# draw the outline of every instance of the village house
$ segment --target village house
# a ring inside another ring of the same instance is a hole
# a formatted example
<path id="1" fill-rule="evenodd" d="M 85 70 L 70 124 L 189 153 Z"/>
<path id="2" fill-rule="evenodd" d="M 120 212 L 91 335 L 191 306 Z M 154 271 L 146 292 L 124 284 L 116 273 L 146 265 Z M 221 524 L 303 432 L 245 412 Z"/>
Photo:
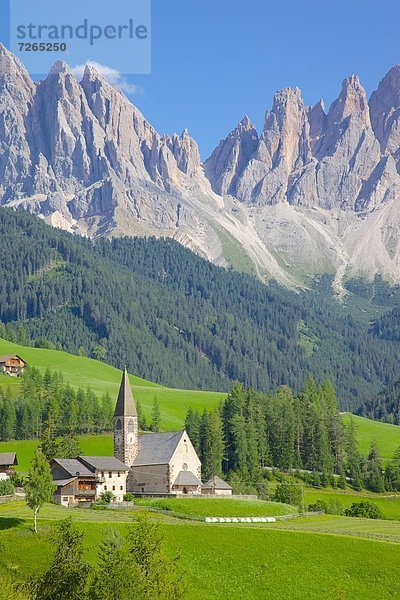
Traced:
<path id="1" fill-rule="evenodd" d="M 226 482 L 217 476 L 213 476 L 207 483 L 202 486 L 202 494 L 207 495 L 232 496 L 233 490 L 231 486 Z"/>
<path id="2" fill-rule="evenodd" d="M 9 478 L 15 472 L 14 467 L 18 465 L 17 456 L 15 452 L 9 452 L 5 453 L 0 453 L 0 480 L 4 480 Z"/>
<path id="3" fill-rule="evenodd" d="M 2 373 L 14 377 L 18 377 L 23 374 L 25 367 L 26 369 L 27 364 L 19 355 L 15 354 L 0 356 L 0 373 Z"/>
<path id="4" fill-rule="evenodd" d="M 201 463 L 186 431 L 139 434 L 137 411 L 126 369 L 123 375 L 114 415 L 114 454 L 116 458 L 130 467 L 127 482 L 127 491 L 139 495 L 196 495 L 201 494 Z"/>
<path id="5" fill-rule="evenodd" d="M 114 457 L 100 457 L 80 456 L 76 459 L 53 459 L 51 466 L 53 484 L 57 487 L 54 496 L 54 502 L 66 506 L 72 506 L 88 504 L 98 500 L 104 492 L 111 492 L 113 496 L 113 502 L 122 502 L 126 491 L 126 483 L 129 467 Z"/>

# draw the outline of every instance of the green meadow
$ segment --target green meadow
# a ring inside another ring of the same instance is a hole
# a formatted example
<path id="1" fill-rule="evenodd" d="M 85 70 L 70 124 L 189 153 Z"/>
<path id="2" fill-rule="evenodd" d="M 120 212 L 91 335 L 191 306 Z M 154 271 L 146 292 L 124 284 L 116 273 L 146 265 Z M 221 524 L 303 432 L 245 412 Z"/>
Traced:
<path id="1" fill-rule="evenodd" d="M 400 569 L 399 524 L 394 525 L 397 535 L 385 535 L 386 522 L 374 522 L 369 532 L 365 520 L 328 517 L 301 518 L 275 524 L 255 525 L 211 525 L 195 522 L 176 521 L 160 515 L 161 529 L 165 537 L 167 553 L 172 556 L 179 550 L 188 586 L 188 598 L 199 600 L 209 598 L 237 600 L 304 600 L 364 600 L 370 598 L 386 600 L 399 598 L 398 574 Z M 96 562 L 97 546 L 110 527 L 125 533 L 137 511 L 96 511 L 45 506 L 39 520 L 39 535 L 34 535 L 31 530 L 32 514 L 21 502 L 0 505 L 0 576 L 7 573 L 15 581 L 20 581 L 33 573 L 45 569 L 51 557 L 51 546 L 47 538 L 55 520 L 71 515 L 75 518 L 77 526 L 84 534 L 86 558 L 91 563 Z M 381 539 L 374 538 L 376 525 L 381 533 Z"/>
<path id="2" fill-rule="evenodd" d="M 400 447 L 400 426 L 371 420 L 346 413 L 343 416 L 343 420 L 347 425 L 352 417 L 356 425 L 358 438 L 360 449 L 363 454 L 367 455 L 372 441 L 375 440 L 379 447 L 383 460 L 386 461 L 392 459 L 396 450 Z"/>
<path id="3" fill-rule="evenodd" d="M 353 503 L 367 501 L 376 504 L 381 510 L 385 518 L 387 519 L 400 521 L 400 494 L 378 494 L 371 492 L 358 492 L 351 490 L 336 490 L 326 489 L 304 488 L 306 506 L 310 504 L 314 504 L 317 500 L 322 500 L 326 502 L 340 502 L 346 508 L 350 507 Z"/>
<path id="4" fill-rule="evenodd" d="M 237 517 L 280 516 L 299 513 L 297 508 L 286 504 L 256 500 L 249 500 L 233 498 L 189 498 L 145 499 L 136 501 L 137 506 L 149 507 L 165 511 L 170 511 L 176 514 L 202 518 L 209 516 L 216 517 Z"/>
<path id="5" fill-rule="evenodd" d="M 95 393 L 102 395 L 108 392 L 113 397 L 117 397 L 121 375 L 121 371 L 104 363 L 92 359 L 72 355 L 62 351 L 25 347 L 0 339 L 0 355 L 15 353 L 19 354 L 28 364 L 37 368 L 43 372 L 48 368 L 53 371 L 58 371 L 62 372 L 66 381 L 74 388 L 85 388 L 89 385 Z M 150 417 L 153 400 L 156 396 L 160 404 L 162 415 L 161 427 L 165 430 L 175 430 L 181 428 L 189 406 L 202 411 L 205 407 L 210 409 L 215 408 L 222 399 L 226 397 L 226 393 L 191 390 L 184 390 L 167 388 L 132 375 L 129 376 L 135 398 L 139 400 L 146 415 Z M 3 389 L 11 384 L 13 390 L 18 384 L 13 379 L 6 376 L 0 376 L 0 385 Z"/>

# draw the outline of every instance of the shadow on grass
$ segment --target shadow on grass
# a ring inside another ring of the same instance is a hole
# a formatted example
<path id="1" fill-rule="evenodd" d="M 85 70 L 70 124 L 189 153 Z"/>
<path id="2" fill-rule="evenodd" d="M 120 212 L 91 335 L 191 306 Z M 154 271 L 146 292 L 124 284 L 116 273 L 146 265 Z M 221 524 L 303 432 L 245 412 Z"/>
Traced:
<path id="1" fill-rule="evenodd" d="M 24 520 L 16 518 L 0 517 L 0 531 L 15 528 L 19 526 L 20 524 L 24 523 Z"/>

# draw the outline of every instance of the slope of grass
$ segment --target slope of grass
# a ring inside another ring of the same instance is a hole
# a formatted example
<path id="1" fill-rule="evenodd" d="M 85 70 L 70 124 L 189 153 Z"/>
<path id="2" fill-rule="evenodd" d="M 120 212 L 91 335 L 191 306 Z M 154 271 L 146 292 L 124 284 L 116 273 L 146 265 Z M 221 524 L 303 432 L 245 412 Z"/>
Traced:
<path id="1" fill-rule="evenodd" d="M 296 531 L 302 531 L 334 534 L 339 535 L 362 537 L 384 541 L 400 543 L 400 521 L 378 520 L 354 518 L 330 515 L 320 515 L 312 517 L 293 519 L 289 521 L 280 521 L 270 526 L 275 528 Z"/>
<path id="2" fill-rule="evenodd" d="M 54 371 L 61 371 L 69 384 L 74 388 L 90 386 L 97 394 L 101 395 L 108 392 L 112 398 L 116 398 L 122 373 L 117 369 L 106 364 L 89 358 L 75 356 L 61 351 L 25 347 L 0 339 L 0 355 L 17 353 L 32 366 L 44 371 L 48 368 Z M 156 396 L 160 404 L 162 418 L 161 425 L 164 430 L 181 428 L 189 406 L 202 411 L 206 407 L 210 409 L 216 407 L 221 400 L 226 397 L 226 393 L 191 390 L 177 390 L 161 386 L 132 375 L 130 375 L 130 381 L 132 385 L 135 398 L 140 401 L 146 415 L 150 417 L 153 400 Z M 4 377 L 3 387 L 9 383 L 11 378 Z M 16 385 L 13 379 L 12 386 Z"/>
<path id="3" fill-rule="evenodd" d="M 259 500 L 242 500 L 234 498 L 172 498 L 170 499 L 150 499 L 140 500 L 136 503 L 141 506 L 147 506 L 185 515 L 200 517 L 238 517 L 277 516 L 297 513 L 297 508 L 284 504 Z"/>
<path id="4" fill-rule="evenodd" d="M 376 504 L 381 510 L 386 519 L 400 520 L 400 495 L 379 494 L 375 494 L 371 492 L 357 492 L 349 490 L 333 490 L 305 488 L 305 501 L 306 505 L 313 504 L 319 499 L 328 502 L 332 501 L 339 502 L 346 508 L 350 507 L 354 503 L 367 501 Z"/>
<path id="5" fill-rule="evenodd" d="M 344 423 L 348 424 L 352 417 L 356 425 L 358 438 L 361 452 L 365 455 L 368 454 L 372 441 L 375 440 L 379 447 L 383 460 L 387 461 L 392 459 L 396 451 L 400 446 L 400 426 L 371 420 L 346 413 L 343 416 Z"/>
<path id="6" fill-rule="evenodd" d="M 39 444 L 39 440 L 14 440 L 16 441 L 0 442 L 0 452 L 17 452 L 18 460 L 19 464 L 17 470 L 23 473 L 27 473 L 36 450 Z M 94 456 L 113 456 L 113 435 L 103 434 L 101 435 L 89 435 L 79 436 L 80 447 L 83 455 Z"/>
<path id="7" fill-rule="evenodd" d="M 344 536 L 339 528 L 340 535 L 324 534 L 306 531 L 288 531 L 283 528 L 304 524 L 304 519 L 292 523 L 266 526 L 217 526 L 201 524 L 162 524 L 161 529 L 165 537 L 167 553 L 173 556 L 179 549 L 188 587 L 188 597 L 198 600 L 209 598 L 237 600 L 250 599 L 259 600 L 342 600 L 362 600 L 366 598 L 393 599 L 399 597 L 398 573 L 400 568 L 400 554 L 398 544 Z M 7 572 L 17 581 L 45 568 L 51 558 L 51 548 L 47 534 L 51 529 L 51 521 L 45 521 L 52 506 L 44 509 L 39 525 L 40 534 L 36 535 L 31 532 L 31 523 L 18 511 L 6 511 L 0 505 L 0 540 L 2 547 L 0 558 L 0 575 Z M 81 511 L 88 516 L 86 521 L 80 515 L 77 525 L 84 535 L 87 560 L 93 564 L 96 560 L 96 548 L 110 526 L 109 512 Z M 122 513 L 117 512 L 112 526 L 125 534 L 129 525 L 122 521 Z M 72 510 L 55 507 L 60 515 L 77 514 Z"/>

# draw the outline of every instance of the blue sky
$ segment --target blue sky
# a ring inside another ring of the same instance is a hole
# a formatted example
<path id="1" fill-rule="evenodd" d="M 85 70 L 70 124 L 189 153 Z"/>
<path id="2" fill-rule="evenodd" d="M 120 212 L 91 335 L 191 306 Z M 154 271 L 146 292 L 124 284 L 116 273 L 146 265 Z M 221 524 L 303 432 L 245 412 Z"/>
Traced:
<path id="1" fill-rule="evenodd" d="M 400 0 L 305 0 L 272 2 L 265 0 L 153 0 L 152 17 L 152 75 L 133 77 L 129 83 L 139 85 L 142 91 L 131 96 L 133 101 L 160 132 L 181 132 L 186 126 L 199 143 L 202 157 L 206 158 L 221 138 L 246 114 L 261 128 L 265 110 L 271 106 L 274 91 L 288 85 L 300 87 L 306 103 L 314 103 L 322 96 L 328 104 L 339 94 L 342 78 L 354 73 L 358 73 L 369 94 L 389 68 L 400 61 Z M 0 39 L 7 44 L 7 18 L 2 10 L 0 26 Z M 111 54 L 108 67 L 114 66 Z M 104 0 L 97 1 L 99 11 Z M 114 0 L 114 7 L 118 11 L 118 0 Z M 8 0 L 0 0 L 3 7 Z"/>

